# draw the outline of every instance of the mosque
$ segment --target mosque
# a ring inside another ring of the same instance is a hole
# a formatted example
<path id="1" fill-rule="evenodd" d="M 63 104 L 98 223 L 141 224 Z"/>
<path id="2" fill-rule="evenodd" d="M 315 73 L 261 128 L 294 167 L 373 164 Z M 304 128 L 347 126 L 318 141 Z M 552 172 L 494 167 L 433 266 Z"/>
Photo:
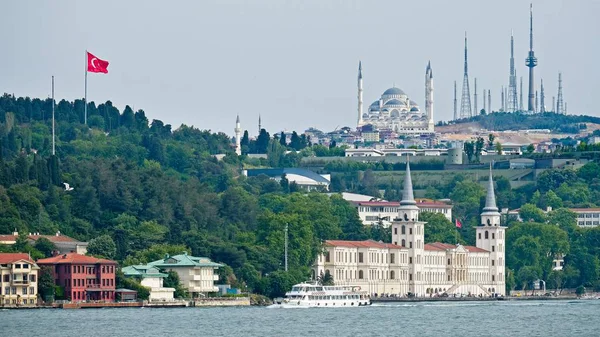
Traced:
<path id="1" fill-rule="evenodd" d="M 411 100 L 405 92 L 395 86 L 384 91 L 380 98 L 372 103 L 366 112 L 363 111 L 363 84 L 362 65 L 359 61 L 358 80 L 358 115 L 357 128 L 367 125 L 372 125 L 378 129 L 389 129 L 395 132 L 399 135 L 417 135 L 434 133 L 433 106 L 433 75 L 430 63 L 427 64 L 425 79 L 425 111 L 423 112 L 415 101 Z"/>

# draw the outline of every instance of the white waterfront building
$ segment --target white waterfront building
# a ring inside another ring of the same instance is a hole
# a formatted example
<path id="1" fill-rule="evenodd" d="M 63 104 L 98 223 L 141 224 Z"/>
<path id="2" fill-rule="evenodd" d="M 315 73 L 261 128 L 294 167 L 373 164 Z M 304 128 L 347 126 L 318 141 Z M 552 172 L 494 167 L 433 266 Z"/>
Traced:
<path id="1" fill-rule="evenodd" d="M 424 230 L 426 223 L 419 220 L 419 207 L 414 199 L 409 165 L 407 165 L 404 187 L 403 197 L 398 208 L 397 218 L 392 221 L 392 244 L 372 241 L 351 241 L 329 240 L 325 242 L 324 253 L 318 257 L 312 271 L 315 278 L 322 273 L 330 272 L 336 285 L 355 285 L 374 294 L 384 294 L 392 296 L 406 296 L 410 293 L 420 297 L 436 296 L 440 294 L 482 296 L 505 295 L 505 227 L 500 225 L 500 214 L 496 205 L 491 168 L 485 207 L 481 215 L 480 225 L 476 229 L 476 246 L 465 246 L 458 244 L 424 243 Z"/>

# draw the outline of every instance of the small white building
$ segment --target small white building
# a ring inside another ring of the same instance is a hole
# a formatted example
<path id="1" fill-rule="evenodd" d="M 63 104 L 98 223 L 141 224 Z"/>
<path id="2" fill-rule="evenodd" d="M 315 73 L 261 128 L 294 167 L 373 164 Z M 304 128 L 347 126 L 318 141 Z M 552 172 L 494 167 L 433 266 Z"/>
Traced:
<path id="1" fill-rule="evenodd" d="M 138 279 L 141 285 L 150 289 L 149 301 L 172 301 L 174 297 L 175 288 L 167 288 L 163 287 L 163 281 L 168 275 L 160 272 L 158 268 L 148 265 L 134 265 L 122 268 L 122 272 L 124 273 L 125 277 L 129 277 Z"/>
<path id="2" fill-rule="evenodd" d="M 163 259 L 149 263 L 150 265 L 166 271 L 175 271 L 178 275 L 182 286 L 194 297 L 202 296 L 205 293 L 213 293 L 218 291 L 214 281 L 218 281 L 219 277 L 215 272 L 218 268 L 224 266 L 220 264 L 212 262 L 209 258 L 203 257 L 193 257 L 184 252 L 183 254 L 172 256 L 167 256 Z"/>
<path id="3" fill-rule="evenodd" d="M 38 272 L 40 268 L 31 258 L 27 253 L 0 253 L 0 306 L 35 306 L 37 302 L 38 292 Z"/>
<path id="4" fill-rule="evenodd" d="M 398 215 L 398 211 L 400 204 L 399 202 L 379 201 L 359 201 L 352 203 L 357 207 L 359 216 L 364 225 L 374 225 L 381 221 L 387 228 Z M 420 212 L 442 213 L 448 220 L 452 221 L 452 205 L 447 204 L 439 201 L 435 201 L 428 199 L 416 199 L 416 204 Z"/>

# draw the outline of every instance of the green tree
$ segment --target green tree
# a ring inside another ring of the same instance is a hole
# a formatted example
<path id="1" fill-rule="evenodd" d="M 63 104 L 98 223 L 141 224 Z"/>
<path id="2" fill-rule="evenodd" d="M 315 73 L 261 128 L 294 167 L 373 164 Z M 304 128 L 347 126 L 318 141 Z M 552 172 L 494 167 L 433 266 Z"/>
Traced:
<path id="1" fill-rule="evenodd" d="M 174 296 L 176 298 L 186 298 L 188 297 L 188 293 L 186 288 L 182 287 L 179 276 L 175 271 L 169 271 L 167 272 L 168 276 L 164 279 L 163 284 L 163 286 L 169 288 L 173 288 L 175 289 Z"/>
<path id="2" fill-rule="evenodd" d="M 334 285 L 334 281 L 333 277 L 330 273 L 329 270 L 326 270 L 324 274 L 322 271 L 318 278 L 317 282 L 318 281 L 320 285 L 327 286 Z"/>
<path id="3" fill-rule="evenodd" d="M 42 266 L 39 271 L 38 284 L 38 291 L 42 298 L 46 302 L 52 302 L 55 294 L 55 281 L 53 276 L 52 267 L 50 266 Z"/>
<path id="4" fill-rule="evenodd" d="M 455 226 L 451 221 L 447 219 L 445 215 L 440 213 L 422 212 L 419 215 L 419 220 L 427 223 L 424 232 L 424 237 L 425 243 L 440 242 L 453 243 L 457 243 L 457 239 L 460 239 Z"/>
<path id="5" fill-rule="evenodd" d="M 494 140 L 496 139 L 495 135 L 490 133 L 488 136 L 488 148 L 491 149 L 494 147 Z"/>
<path id="6" fill-rule="evenodd" d="M 52 256 L 54 251 L 56 251 L 56 246 L 51 241 L 44 237 L 42 237 L 35 241 L 34 248 L 39 251 L 47 258 Z"/>
<path id="7" fill-rule="evenodd" d="M 532 154 L 535 150 L 535 148 L 533 144 L 529 144 L 526 149 L 526 151 L 528 154 Z"/>
<path id="8" fill-rule="evenodd" d="M 469 163 L 472 161 L 472 158 L 475 152 L 475 145 L 473 141 L 468 141 L 464 143 L 464 150 L 467 156 Z"/>
<path id="9" fill-rule="evenodd" d="M 519 215 L 523 221 L 544 222 L 546 221 L 546 216 L 541 209 L 537 208 L 535 205 L 531 204 L 525 204 L 520 208 L 519 213 Z"/>
<path id="10" fill-rule="evenodd" d="M 495 149 L 498 155 L 502 155 L 503 153 L 503 148 L 500 142 L 496 142 Z"/>
<path id="11" fill-rule="evenodd" d="M 113 240 L 110 236 L 106 235 L 102 235 L 98 237 L 91 240 L 88 245 L 87 251 L 89 255 L 111 259 L 116 255 L 116 246 Z"/>

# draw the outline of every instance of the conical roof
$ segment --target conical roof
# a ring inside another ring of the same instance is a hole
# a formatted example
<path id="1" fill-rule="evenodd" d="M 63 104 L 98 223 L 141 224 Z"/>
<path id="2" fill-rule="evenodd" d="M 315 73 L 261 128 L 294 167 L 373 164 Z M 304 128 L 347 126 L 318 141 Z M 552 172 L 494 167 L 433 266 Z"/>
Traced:
<path id="1" fill-rule="evenodd" d="M 411 174 L 410 170 L 409 157 L 407 154 L 406 169 L 406 171 L 404 183 L 403 188 L 403 194 L 401 202 L 400 200 L 400 205 L 416 205 L 416 201 L 414 199 L 413 189 L 412 182 Z"/>
<path id="2" fill-rule="evenodd" d="M 488 186 L 487 190 L 486 201 L 485 206 L 483 210 L 485 212 L 498 212 L 498 209 L 496 205 L 496 200 L 494 190 L 494 186 L 492 174 L 492 165 L 490 162 L 489 177 Z"/>

